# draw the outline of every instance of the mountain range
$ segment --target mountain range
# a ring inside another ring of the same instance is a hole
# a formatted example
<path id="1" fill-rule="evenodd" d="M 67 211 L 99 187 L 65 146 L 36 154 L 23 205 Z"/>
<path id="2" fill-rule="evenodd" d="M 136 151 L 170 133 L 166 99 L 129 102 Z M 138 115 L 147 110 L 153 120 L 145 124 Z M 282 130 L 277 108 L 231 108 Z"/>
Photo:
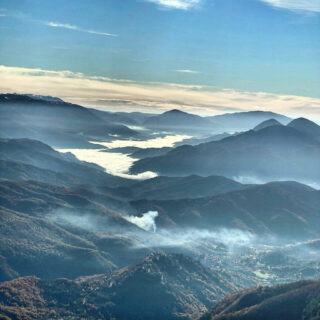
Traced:
<path id="1" fill-rule="evenodd" d="M 275 182 L 262 185 L 255 185 L 234 191 L 227 192 L 209 197 L 194 199 L 162 200 L 138 200 L 130 202 L 139 212 L 158 211 L 159 215 L 156 220 L 158 228 L 189 229 L 216 230 L 217 228 L 238 229 L 253 233 L 262 237 L 275 236 L 280 239 L 287 240 L 300 239 L 312 239 L 320 236 L 320 191 L 295 182 Z"/>
<path id="2" fill-rule="evenodd" d="M 37 139 L 56 147 L 90 147 L 89 141 L 99 138 L 110 139 L 110 135 L 116 134 L 123 137 L 135 136 L 136 132 L 123 125 L 116 124 L 106 119 L 102 119 L 93 113 L 88 109 L 81 106 L 65 102 L 60 99 L 50 97 L 50 99 L 41 96 L 10 94 L 0 94 L 0 137 L 5 138 L 24 138 Z"/>
<path id="3" fill-rule="evenodd" d="M 59 279 L 51 281 L 42 280 L 35 277 L 25 277 L 0 284 L 0 313 L 13 319 L 36 320 L 53 318 L 78 319 L 85 317 L 85 319 L 153 319 L 184 320 L 197 318 L 215 302 L 226 294 L 236 289 L 234 285 L 225 280 L 217 273 L 206 268 L 196 261 L 183 255 L 153 253 L 142 260 L 128 267 L 110 273 L 79 278 L 73 281 L 65 279 Z"/>
<path id="4" fill-rule="evenodd" d="M 292 119 L 272 112 L 255 111 L 204 117 L 174 109 L 160 114 L 101 111 L 65 102 L 60 98 L 27 94 L 0 94 L 0 320 L 72 319 L 167 320 L 257 320 L 319 320 L 320 281 L 301 281 L 289 284 L 282 283 L 319 277 L 320 227 L 320 126 L 305 118 Z M 156 172 L 158 176 L 143 181 L 126 173 L 125 178 L 107 173 L 108 161 L 101 168 L 98 164 L 79 160 L 71 149 L 85 149 L 100 157 L 109 157 L 111 166 L 134 161 L 131 173 Z M 189 138 L 168 147 L 140 148 L 143 141 L 160 137 L 164 139 L 168 135 L 187 134 Z M 113 148 L 96 145 L 100 142 L 115 142 Z"/>
<path id="5" fill-rule="evenodd" d="M 106 185 L 111 184 L 115 186 L 130 183 L 129 181 L 106 173 L 103 168 L 95 164 L 81 161 L 76 158 L 72 153 L 61 153 L 53 149 L 48 145 L 36 140 L 24 139 L 0 139 L 0 157 L 2 168 L 8 168 L 5 170 L 0 170 L 0 176 L 3 178 L 8 178 L 11 170 L 12 176 L 10 177 L 17 179 L 18 175 L 25 175 L 28 179 L 37 180 L 42 176 L 42 180 L 39 181 L 47 182 L 59 185 L 80 184 L 87 184 Z M 12 172 L 14 165 L 15 167 L 14 172 Z M 14 164 L 11 167 L 10 163 Z M 46 181 L 46 176 L 48 180 Z"/>
<path id="6" fill-rule="evenodd" d="M 110 273 L 83 277 L 73 280 L 64 279 L 50 280 L 43 280 L 33 276 L 20 278 L 0 284 L 0 317 L 5 320 L 12 319 L 36 320 L 61 318 L 66 319 L 101 319 L 166 319 L 170 320 L 185 319 L 196 319 L 204 313 L 199 320 L 246 320 L 251 319 L 272 320 L 318 320 L 320 315 L 319 311 L 320 281 L 303 281 L 270 287 L 262 286 L 235 292 L 222 299 L 221 298 L 236 288 L 217 273 L 204 267 L 198 262 L 183 255 L 153 253 L 140 261 L 128 267 Z M 212 304 L 216 305 L 208 311 Z"/>
<path id="7" fill-rule="evenodd" d="M 263 122 L 270 119 L 273 119 L 285 125 L 289 123 L 292 119 L 283 115 L 268 111 L 251 111 L 247 112 L 241 112 L 229 113 L 215 116 L 207 117 L 211 120 L 218 123 L 224 128 L 224 131 L 232 131 L 230 132 L 239 131 L 246 131 L 251 129 Z"/>
<path id="8" fill-rule="evenodd" d="M 143 122 L 143 126 L 153 129 L 187 133 L 216 133 L 231 132 L 246 131 L 252 129 L 262 122 L 273 119 L 284 125 L 288 124 L 292 119 L 289 118 L 280 114 L 264 111 L 258 111 L 242 112 L 203 117 L 174 109 L 174 110 L 167 111 L 159 115 L 150 116 Z"/>
<path id="9" fill-rule="evenodd" d="M 36 275 L 43 278 L 50 279 L 61 277 L 74 278 L 78 276 L 105 272 L 128 264 L 142 257 L 150 250 L 141 245 L 133 251 L 132 247 L 138 247 L 137 235 L 143 236 L 144 231 L 110 208 L 114 207 L 126 211 L 127 204 L 106 195 L 97 194 L 89 190 L 78 190 L 74 191 L 67 188 L 54 186 L 37 182 L 1 181 L 0 186 L 0 228 L 2 237 L 0 239 L 1 254 L 0 272 L 2 281 L 25 275 Z"/>
<path id="10" fill-rule="evenodd" d="M 231 191 L 245 189 L 247 186 L 232 180 L 219 176 L 214 176 L 204 177 L 193 175 L 194 176 L 180 177 L 169 177 L 161 176 L 146 180 L 137 182 L 128 187 L 121 187 L 107 191 L 111 192 L 116 195 L 121 196 L 126 199 L 148 199 L 161 200 L 184 199 L 189 198 L 189 199 L 212 196 L 218 194 L 225 193 Z"/>
<path id="11" fill-rule="evenodd" d="M 204 117 L 201 117 L 197 115 L 191 114 L 178 110 L 174 109 L 174 110 L 167 111 L 159 115 L 152 116 L 147 118 L 143 123 L 144 127 L 151 128 L 154 130 L 162 130 L 169 131 L 186 133 L 197 132 L 219 132 L 219 124 L 212 121 Z"/>
<path id="12" fill-rule="evenodd" d="M 194 146 L 184 146 L 178 147 L 162 156 L 143 159 L 135 162 L 130 171 L 136 173 L 147 171 L 153 171 L 163 175 L 188 175 L 192 174 L 207 175 L 220 175 L 232 178 L 251 177 L 262 181 L 279 180 L 293 180 L 320 183 L 320 172 L 319 168 L 320 158 L 320 143 L 317 137 L 303 126 L 296 129 L 297 124 L 302 120 L 297 120 L 286 126 L 269 126 L 257 131 L 252 130 L 217 141 L 209 142 Z M 312 123 L 312 126 L 320 127 Z"/>

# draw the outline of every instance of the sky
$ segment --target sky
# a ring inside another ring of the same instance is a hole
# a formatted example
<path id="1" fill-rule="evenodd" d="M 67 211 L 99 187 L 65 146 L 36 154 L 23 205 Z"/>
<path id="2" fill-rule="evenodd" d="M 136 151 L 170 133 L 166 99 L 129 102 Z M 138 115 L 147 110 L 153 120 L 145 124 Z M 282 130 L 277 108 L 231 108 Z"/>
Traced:
<path id="1" fill-rule="evenodd" d="M 68 101 L 110 110 L 161 112 L 168 109 L 177 108 L 202 114 L 212 114 L 242 110 L 270 110 L 291 115 L 308 115 L 320 119 L 320 0 L 67 0 L 0 0 L 0 92 L 32 93 L 58 96 Z"/>

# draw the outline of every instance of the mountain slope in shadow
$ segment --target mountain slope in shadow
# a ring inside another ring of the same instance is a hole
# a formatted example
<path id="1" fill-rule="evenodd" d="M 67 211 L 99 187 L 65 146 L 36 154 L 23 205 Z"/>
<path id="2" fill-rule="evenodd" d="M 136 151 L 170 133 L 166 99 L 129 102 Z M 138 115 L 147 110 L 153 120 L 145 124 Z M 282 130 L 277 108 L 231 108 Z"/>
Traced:
<path id="1" fill-rule="evenodd" d="M 307 134 L 313 137 L 319 141 L 320 141 L 320 126 L 313 122 L 305 118 L 297 118 L 299 119 L 295 119 L 288 124 L 288 126 L 302 132 Z"/>
<path id="2" fill-rule="evenodd" d="M 156 220 L 158 228 L 190 229 L 195 228 L 210 230 L 216 230 L 217 228 L 238 229 L 251 232 L 262 237 L 274 236 L 284 240 L 311 239 L 319 237 L 320 233 L 320 192 L 307 186 L 294 182 L 275 182 L 262 185 L 254 185 L 241 190 L 220 194 L 210 197 L 195 199 L 163 200 L 139 200 L 130 202 L 139 212 L 158 211 L 159 215 Z"/>
<path id="3" fill-rule="evenodd" d="M 106 139 L 110 139 L 112 135 L 116 134 L 124 137 L 135 136 L 136 132 L 123 125 L 114 124 L 106 119 L 102 119 L 85 107 L 65 102 L 60 99 L 29 95 L 7 94 L 0 94 L 0 136 L 4 138 L 24 138 L 37 139 L 54 146 L 59 147 L 91 147 L 88 141 L 101 138 Z"/>
<path id="4" fill-rule="evenodd" d="M 120 187 L 116 189 L 105 189 L 108 191 L 121 196 L 126 199 L 144 199 L 167 200 L 191 198 L 207 197 L 236 190 L 241 190 L 247 188 L 248 186 L 220 176 L 214 176 L 204 177 L 193 175 L 194 176 L 180 177 L 169 177 L 161 176 L 146 180 L 137 182 L 128 187 Z"/>
<path id="5" fill-rule="evenodd" d="M 184 255 L 154 253 L 133 265 L 108 274 L 104 274 L 88 277 L 83 277 L 73 281 L 65 279 L 60 279 L 52 281 L 45 281 L 35 277 L 27 277 L 0 284 L 0 312 L 12 319 L 37 320 L 47 319 L 51 317 L 67 319 L 79 319 L 83 317 L 87 319 L 125 319 L 132 320 L 143 319 L 156 320 L 160 319 L 177 320 L 184 320 L 196 318 L 206 311 L 209 306 L 235 288 L 233 285 L 221 278 L 219 274 L 203 266 L 198 262 Z"/>
<path id="6" fill-rule="evenodd" d="M 18 276 L 33 275 L 48 279 L 63 277 L 75 278 L 79 276 L 105 272 L 131 263 L 150 251 L 136 239 L 136 235 L 144 235 L 145 231 L 132 224 L 115 211 L 107 209 L 111 206 L 126 209 L 126 204 L 114 199 L 85 190 L 74 191 L 67 188 L 54 186 L 37 182 L 1 181 L 0 186 L 0 242 L 1 253 L 0 260 L 0 281 L 11 279 Z"/>
<path id="7" fill-rule="evenodd" d="M 107 174 L 102 167 L 92 163 L 85 162 L 78 160 L 72 153 L 61 153 L 56 151 L 49 146 L 37 140 L 23 139 L 0 139 L 0 145 L 1 151 L 0 156 L 0 160 L 10 162 L 17 162 L 21 163 L 42 169 L 51 171 L 57 174 L 66 174 L 69 180 L 75 180 L 82 184 L 86 184 L 105 185 L 112 184 L 113 186 L 124 185 L 131 182 L 125 179 Z M 37 173 L 34 171 L 34 176 L 29 172 L 30 178 L 36 180 L 37 174 L 40 174 L 39 169 Z M 24 170 L 26 168 L 21 167 L 20 170 Z M 52 174 L 48 173 L 48 177 L 52 176 Z M 1 165 L 9 165 L 4 163 Z"/>
<path id="8" fill-rule="evenodd" d="M 223 139 L 219 141 L 201 144 L 197 146 L 182 146 L 175 149 L 160 157 L 148 158 L 135 162 L 130 171 L 136 173 L 147 171 L 153 171 L 163 175 L 188 175 L 192 174 L 207 175 L 222 175 L 230 178 L 239 177 L 250 177 L 265 180 L 288 180 L 307 181 L 320 183 L 320 172 L 319 168 L 320 158 L 320 142 L 310 135 L 290 127 L 284 126 L 271 126 L 258 131 L 250 131 Z"/>
<path id="9" fill-rule="evenodd" d="M 221 302 L 209 312 L 200 318 L 200 320 L 271 320 L 318 320 L 320 317 L 320 311 L 319 307 L 320 299 L 320 281 L 302 281 L 283 285 L 279 285 L 272 287 L 260 287 L 242 291 L 229 295 Z"/>

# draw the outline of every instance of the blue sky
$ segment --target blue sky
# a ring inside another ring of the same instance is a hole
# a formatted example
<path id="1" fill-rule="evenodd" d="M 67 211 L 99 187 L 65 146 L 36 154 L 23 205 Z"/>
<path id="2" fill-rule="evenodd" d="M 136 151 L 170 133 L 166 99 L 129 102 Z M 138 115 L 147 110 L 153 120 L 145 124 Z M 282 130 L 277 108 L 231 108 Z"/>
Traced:
<path id="1" fill-rule="evenodd" d="M 68 70 L 74 73 L 82 73 L 88 76 L 99 76 L 111 79 L 126 79 L 141 83 L 169 83 L 218 88 L 249 92 L 262 92 L 281 95 L 303 96 L 320 99 L 320 0 L 67 0 L 1 0 L 0 5 L 0 65 L 8 67 L 39 68 L 54 71 Z M 3 86 L 2 90 L 12 88 Z"/>

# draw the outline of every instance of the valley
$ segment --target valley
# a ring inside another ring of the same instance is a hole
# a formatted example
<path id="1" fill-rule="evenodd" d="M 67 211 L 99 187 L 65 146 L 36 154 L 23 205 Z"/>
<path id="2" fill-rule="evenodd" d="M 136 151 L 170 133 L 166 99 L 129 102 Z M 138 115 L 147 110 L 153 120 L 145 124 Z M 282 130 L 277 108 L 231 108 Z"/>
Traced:
<path id="1" fill-rule="evenodd" d="M 0 0 L 0 320 L 320 320 L 320 0 Z"/>
<path id="2" fill-rule="evenodd" d="M 150 114 L 110 113 L 69 104 L 60 99 L 0 94 L 0 112 L 3 126 L 0 133 L 0 318 L 16 320 L 57 319 L 173 319 L 242 319 L 268 305 L 272 295 L 278 304 L 278 296 L 296 286 L 303 288 L 292 298 L 290 293 L 284 296 L 287 300 L 304 297 L 295 314 L 312 312 L 314 295 L 306 297 L 303 287 L 308 286 L 315 292 L 319 291 L 320 253 L 319 127 L 316 123 L 306 119 L 290 119 L 279 114 L 257 113 L 227 115 L 218 127 L 215 122 L 220 118 L 202 117 L 175 110 L 158 116 Z M 245 299 L 248 289 L 250 295 L 260 297 L 247 303 L 249 309 L 235 299 Z M 59 126 L 52 124 L 53 114 Z"/>

